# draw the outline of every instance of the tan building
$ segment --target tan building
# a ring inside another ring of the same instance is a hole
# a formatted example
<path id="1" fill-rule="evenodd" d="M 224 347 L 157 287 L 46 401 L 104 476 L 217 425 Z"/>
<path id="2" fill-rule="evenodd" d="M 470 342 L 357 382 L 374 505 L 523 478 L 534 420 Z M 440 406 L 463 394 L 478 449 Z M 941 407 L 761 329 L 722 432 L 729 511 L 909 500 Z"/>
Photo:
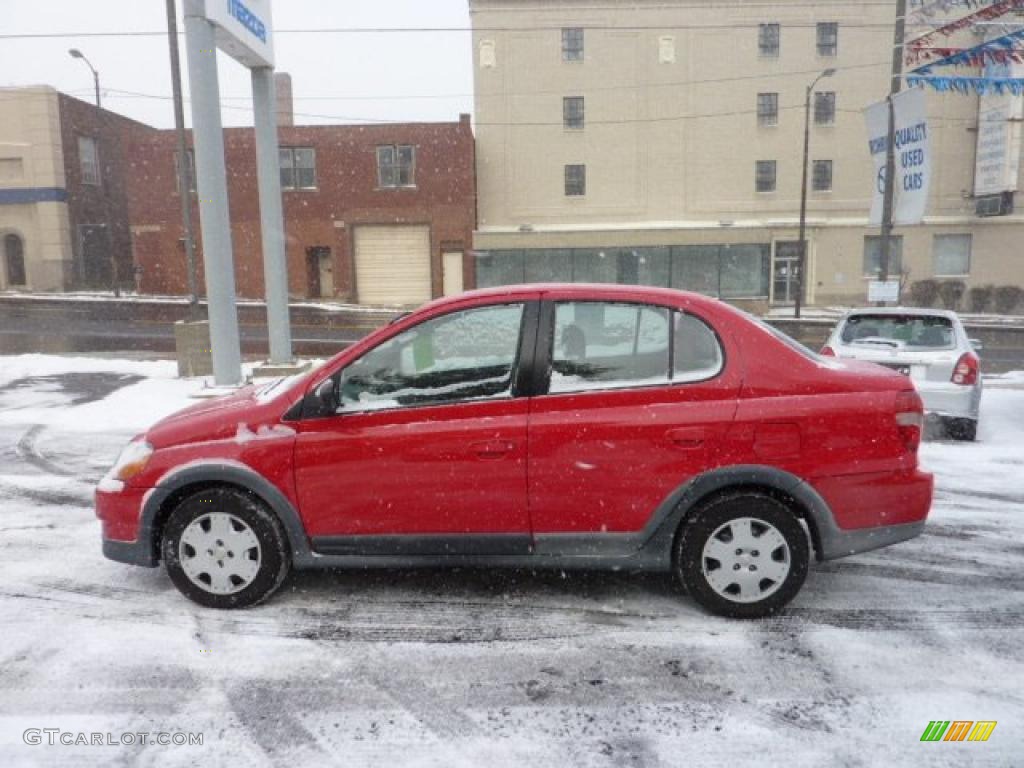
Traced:
<path id="1" fill-rule="evenodd" d="M 71 247 L 58 95 L 54 89 L 47 87 L 0 89 L 0 249 L 0 289 L 31 288 L 42 290 L 63 289 L 71 267 Z"/>
<path id="2" fill-rule="evenodd" d="M 800 201 L 805 89 L 826 68 L 837 72 L 819 81 L 811 102 L 808 213 L 808 303 L 862 303 L 878 256 L 877 229 L 866 226 L 875 173 L 868 151 L 863 108 L 888 93 L 894 3 L 649 0 L 469 0 L 473 27 L 478 186 L 477 281 L 479 285 L 551 279 L 648 282 L 707 292 L 760 307 L 793 301 Z M 979 217 L 973 194 L 978 97 L 927 93 L 934 170 L 925 224 L 897 230 L 906 282 L 936 277 L 963 280 L 967 285 L 1024 283 L 1024 214 Z M 986 201 L 1006 213 L 1006 197 Z"/>

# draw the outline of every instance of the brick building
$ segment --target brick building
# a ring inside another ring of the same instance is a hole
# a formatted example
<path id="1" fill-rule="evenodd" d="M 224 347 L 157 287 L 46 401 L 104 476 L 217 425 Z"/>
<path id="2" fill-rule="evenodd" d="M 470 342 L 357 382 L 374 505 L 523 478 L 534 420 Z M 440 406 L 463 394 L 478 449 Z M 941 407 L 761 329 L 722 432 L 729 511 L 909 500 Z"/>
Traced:
<path id="1" fill-rule="evenodd" d="M 0 288 L 50 291 L 83 288 L 111 288 L 116 270 L 122 284 L 132 286 L 132 261 L 124 162 L 125 138 L 138 131 L 153 131 L 144 125 L 45 87 L 3 89 L 0 95 L 0 238 L 3 244 L 3 259 L 0 265 Z"/>
<path id="2" fill-rule="evenodd" d="M 369 304 L 415 304 L 473 285 L 472 262 L 466 258 L 475 224 L 474 142 L 468 115 L 453 123 L 279 127 L 279 138 L 290 294 L 294 297 L 332 298 Z M 126 149 L 134 261 L 140 270 L 139 289 L 145 293 L 184 293 L 187 282 L 176 169 L 176 137 L 173 131 L 135 131 Z M 254 132 L 246 127 L 225 130 L 225 148 L 237 289 L 240 296 L 259 298 L 264 293 Z M 198 223 L 199 199 L 193 205 Z"/>

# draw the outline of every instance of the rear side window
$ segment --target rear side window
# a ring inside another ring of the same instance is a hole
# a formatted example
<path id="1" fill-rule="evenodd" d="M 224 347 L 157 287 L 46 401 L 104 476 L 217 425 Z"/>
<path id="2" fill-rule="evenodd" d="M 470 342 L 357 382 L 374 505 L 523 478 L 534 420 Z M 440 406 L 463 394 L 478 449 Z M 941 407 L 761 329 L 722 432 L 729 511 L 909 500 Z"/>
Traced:
<path id="1" fill-rule="evenodd" d="M 712 330 L 700 320 L 690 315 L 655 306 L 634 304 L 593 302 L 564 302 L 556 305 L 551 377 L 549 390 L 552 394 L 593 390 L 649 386 L 673 382 L 693 382 L 711 378 L 721 371 L 724 362 L 721 347 Z"/>
<path id="2" fill-rule="evenodd" d="M 722 370 L 724 359 L 719 341 L 709 326 L 695 316 L 680 312 L 674 312 L 673 353 L 673 372 L 672 381 L 677 382 L 694 382 L 713 378 Z"/>
<path id="3" fill-rule="evenodd" d="M 374 348 L 345 368 L 340 377 L 338 412 L 361 411 L 440 404 L 470 400 L 510 397 L 523 311 L 523 304 L 512 304 L 461 311 L 423 322 Z"/>
<path id="4" fill-rule="evenodd" d="M 847 318 L 840 335 L 842 342 L 846 344 L 920 350 L 933 349 L 949 349 L 955 347 L 955 337 L 952 322 L 949 318 L 942 316 L 900 315 L 889 314 L 857 314 Z"/>

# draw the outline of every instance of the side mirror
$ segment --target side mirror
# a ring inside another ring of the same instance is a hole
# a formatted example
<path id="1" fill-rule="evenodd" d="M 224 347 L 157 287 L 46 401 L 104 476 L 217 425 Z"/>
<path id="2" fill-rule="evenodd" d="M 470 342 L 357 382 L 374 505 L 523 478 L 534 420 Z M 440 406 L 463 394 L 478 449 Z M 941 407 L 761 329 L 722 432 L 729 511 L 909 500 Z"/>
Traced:
<path id="1" fill-rule="evenodd" d="M 984 349 L 984 345 L 981 340 L 972 338 L 968 340 L 974 350 L 979 352 Z"/>
<path id="2" fill-rule="evenodd" d="M 332 415 L 336 412 L 335 382 L 333 377 L 323 381 L 311 392 L 307 396 L 304 402 L 303 413 L 303 418 L 321 418 Z"/>

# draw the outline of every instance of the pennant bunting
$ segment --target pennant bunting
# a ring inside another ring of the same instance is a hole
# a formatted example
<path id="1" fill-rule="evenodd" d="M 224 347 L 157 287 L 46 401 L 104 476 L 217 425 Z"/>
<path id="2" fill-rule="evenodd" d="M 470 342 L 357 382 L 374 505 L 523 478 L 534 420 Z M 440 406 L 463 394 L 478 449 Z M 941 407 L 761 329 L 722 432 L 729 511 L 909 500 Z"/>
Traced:
<path id="1" fill-rule="evenodd" d="M 1004 57 L 1002 61 L 996 63 L 1005 63 L 1018 60 L 1014 56 L 1020 56 L 1022 52 L 1016 47 L 1024 40 L 1024 28 L 1015 31 L 997 38 L 987 41 L 968 49 L 962 50 L 928 63 L 913 70 L 912 74 L 928 75 L 933 74 L 933 69 L 937 67 L 950 66 L 977 66 L 988 61 L 995 61 L 992 55 Z"/>
<path id="2" fill-rule="evenodd" d="M 1024 78 L 1008 78 L 953 76 L 941 76 L 910 74 L 906 76 L 907 86 L 929 86 L 939 92 L 952 92 L 964 94 L 971 94 L 986 95 L 990 94 L 1003 95 L 1010 94 L 1016 96 L 1024 95 Z"/>

